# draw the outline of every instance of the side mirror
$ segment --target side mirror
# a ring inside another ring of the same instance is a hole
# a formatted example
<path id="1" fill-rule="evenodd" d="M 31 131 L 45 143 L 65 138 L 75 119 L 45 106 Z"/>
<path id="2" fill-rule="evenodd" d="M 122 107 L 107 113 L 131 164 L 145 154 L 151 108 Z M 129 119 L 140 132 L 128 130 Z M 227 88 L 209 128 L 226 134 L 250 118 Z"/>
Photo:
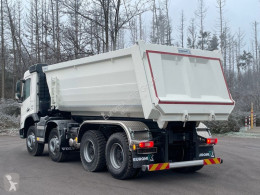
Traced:
<path id="1" fill-rule="evenodd" d="M 22 98 L 21 95 L 22 89 L 21 91 L 22 87 L 22 83 L 21 80 L 19 80 L 16 82 L 16 86 L 15 99 L 20 103 L 22 102 Z"/>

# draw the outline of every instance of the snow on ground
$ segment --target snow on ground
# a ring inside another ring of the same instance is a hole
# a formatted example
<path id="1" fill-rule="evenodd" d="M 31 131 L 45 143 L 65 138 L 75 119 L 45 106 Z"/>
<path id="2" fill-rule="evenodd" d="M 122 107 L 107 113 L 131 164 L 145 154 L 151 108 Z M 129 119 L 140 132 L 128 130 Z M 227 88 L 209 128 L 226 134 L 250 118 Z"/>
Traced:
<path id="1" fill-rule="evenodd" d="M 234 137 L 238 137 L 253 138 L 260 138 L 260 127 L 254 127 L 256 128 L 245 131 L 235 132 L 231 132 L 223 134 L 216 134 L 212 136 L 220 137 L 227 136 Z"/>
<path id="2" fill-rule="evenodd" d="M 18 129 L 3 129 L 5 130 L 0 130 L 0 136 L 6 135 L 11 136 L 15 136 L 19 135 Z"/>
<path id="3" fill-rule="evenodd" d="M 12 100 L 0 100 L 0 135 L 17 135 L 18 133 L 19 124 L 20 116 L 19 117 L 20 111 L 20 106 L 16 101 Z"/>

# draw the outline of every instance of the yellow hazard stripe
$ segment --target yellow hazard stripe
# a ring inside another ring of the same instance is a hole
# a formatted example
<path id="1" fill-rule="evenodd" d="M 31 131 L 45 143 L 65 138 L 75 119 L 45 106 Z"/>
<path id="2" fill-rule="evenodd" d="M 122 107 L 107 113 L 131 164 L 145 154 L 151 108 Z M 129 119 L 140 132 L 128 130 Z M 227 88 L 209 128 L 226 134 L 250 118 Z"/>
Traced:
<path id="1" fill-rule="evenodd" d="M 155 171 L 169 169 L 169 163 L 159 163 L 157 164 L 153 164 L 149 165 L 149 171 Z"/>
<path id="2" fill-rule="evenodd" d="M 153 171 L 157 168 L 158 164 L 153 164 L 151 168 L 150 167 L 149 171 Z"/>
<path id="3" fill-rule="evenodd" d="M 221 159 L 219 158 L 213 158 L 209 159 L 204 159 L 204 165 L 208 165 L 217 164 L 221 164 Z"/>
<path id="4" fill-rule="evenodd" d="M 166 169 L 166 168 L 169 164 L 170 163 L 165 163 L 161 166 L 160 170 L 162 170 Z"/>
<path id="5" fill-rule="evenodd" d="M 214 160 L 215 164 L 220 164 L 219 160 L 216 158 L 212 159 Z"/>
<path id="6" fill-rule="evenodd" d="M 209 161 L 211 160 L 205 159 L 204 160 L 205 164 L 209 165 L 213 164 Z"/>

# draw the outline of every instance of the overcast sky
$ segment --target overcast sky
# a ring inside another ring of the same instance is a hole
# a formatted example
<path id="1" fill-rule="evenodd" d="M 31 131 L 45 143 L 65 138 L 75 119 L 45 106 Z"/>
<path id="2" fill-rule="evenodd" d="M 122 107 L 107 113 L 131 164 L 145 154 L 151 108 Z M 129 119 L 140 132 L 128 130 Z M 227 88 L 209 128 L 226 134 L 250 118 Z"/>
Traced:
<path id="1" fill-rule="evenodd" d="M 224 9 L 224 16 L 233 33 L 237 32 L 239 28 L 246 34 L 245 38 L 245 42 L 247 42 L 247 45 L 245 49 L 249 49 L 251 45 L 252 37 L 253 34 L 252 25 L 254 21 L 260 22 L 260 0 L 226 0 L 226 5 Z M 175 31 L 177 26 L 180 20 L 180 15 L 182 9 L 185 15 L 186 21 L 186 29 L 189 23 L 190 18 L 194 17 L 194 13 L 198 6 L 198 0 L 170 0 L 170 13 L 173 24 L 173 28 Z M 216 0 L 205 0 L 206 5 L 208 9 L 206 19 L 205 17 L 206 26 L 206 30 L 213 32 L 218 30 L 217 26 L 218 22 L 219 15 L 216 6 Z M 259 25 L 259 31 L 260 29 L 260 23 Z"/>

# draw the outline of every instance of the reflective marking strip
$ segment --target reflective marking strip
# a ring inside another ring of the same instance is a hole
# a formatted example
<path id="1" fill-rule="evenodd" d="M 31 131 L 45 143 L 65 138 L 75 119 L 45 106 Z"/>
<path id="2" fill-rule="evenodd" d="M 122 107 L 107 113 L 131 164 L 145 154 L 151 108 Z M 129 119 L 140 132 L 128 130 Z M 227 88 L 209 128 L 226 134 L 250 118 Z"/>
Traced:
<path id="1" fill-rule="evenodd" d="M 160 169 L 163 164 L 161 163 L 157 165 L 156 170 L 160 170 Z"/>
<path id="2" fill-rule="evenodd" d="M 43 142 L 44 140 L 44 138 L 37 137 L 37 141 L 39 141 Z"/>
<path id="3" fill-rule="evenodd" d="M 204 165 L 209 165 L 216 164 L 220 164 L 221 163 L 221 159 L 219 158 L 213 158 L 211 159 L 204 159 Z"/>
<path id="4" fill-rule="evenodd" d="M 210 165 L 212 163 L 207 159 L 204 160 L 204 165 Z"/>
<path id="5" fill-rule="evenodd" d="M 209 159 L 209 161 L 212 163 L 210 164 L 215 164 L 215 161 L 213 159 Z"/>
<path id="6" fill-rule="evenodd" d="M 156 169 L 157 165 L 158 164 L 151 164 L 153 165 L 149 165 L 149 171 L 154 171 Z"/>
<path id="7" fill-rule="evenodd" d="M 214 160 L 215 164 L 219 164 L 220 162 L 220 160 L 216 158 L 212 159 Z"/>
<path id="8" fill-rule="evenodd" d="M 164 163 L 162 167 L 161 166 L 161 170 L 168 169 L 169 169 L 169 163 Z"/>
<path id="9" fill-rule="evenodd" d="M 149 165 L 149 171 L 163 170 L 168 169 L 169 169 L 169 163 L 160 163 L 156 164 L 153 164 Z"/>

